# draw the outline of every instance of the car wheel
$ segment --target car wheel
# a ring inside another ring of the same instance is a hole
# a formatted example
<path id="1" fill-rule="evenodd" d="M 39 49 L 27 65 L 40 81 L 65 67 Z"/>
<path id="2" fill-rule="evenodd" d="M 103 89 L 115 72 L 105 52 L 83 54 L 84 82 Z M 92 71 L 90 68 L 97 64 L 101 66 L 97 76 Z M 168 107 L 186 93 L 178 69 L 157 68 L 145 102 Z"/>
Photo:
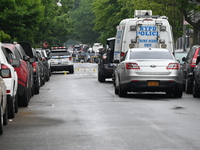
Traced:
<path id="1" fill-rule="evenodd" d="M 6 104 L 5 113 L 3 115 L 3 125 L 7 125 L 8 123 L 8 112 L 7 108 L 8 108 Z"/>
<path id="2" fill-rule="evenodd" d="M 0 108 L 0 136 L 3 132 L 3 110 L 1 109 L 3 109 L 1 105 Z"/>
<path id="3" fill-rule="evenodd" d="M 25 92 L 20 96 L 19 97 L 20 102 L 19 100 L 19 106 L 26 107 L 28 106 L 28 103 L 30 98 L 28 94 L 28 91 L 30 90 L 27 89 L 23 91 Z"/>
<path id="4" fill-rule="evenodd" d="M 50 79 L 49 74 L 47 74 L 46 77 L 46 81 L 49 81 Z"/>
<path id="5" fill-rule="evenodd" d="M 182 96 L 182 92 L 183 94 L 182 89 L 178 89 L 180 90 L 174 92 L 173 94 L 174 98 L 181 98 Z"/>
<path id="6" fill-rule="evenodd" d="M 16 93 L 15 98 L 15 104 L 14 102 L 15 106 L 15 113 L 18 113 L 18 97 Z"/>
<path id="7" fill-rule="evenodd" d="M 189 83 L 188 79 L 186 79 L 185 84 L 185 90 L 186 94 L 192 94 L 192 86 L 189 85 Z"/>
<path id="8" fill-rule="evenodd" d="M 98 81 L 101 83 L 105 82 L 105 77 L 102 75 L 101 74 L 99 70 L 98 75 Z"/>
<path id="9" fill-rule="evenodd" d="M 34 94 L 39 94 L 40 86 L 40 77 L 38 77 L 37 81 L 34 86 Z"/>
<path id="10" fill-rule="evenodd" d="M 116 96 L 119 92 L 118 88 L 116 85 L 114 87 L 115 91 Z"/>
<path id="11" fill-rule="evenodd" d="M 119 97 L 126 97 L 127 95 L 127 91 L 122 89 L 120 84 L 119 83 L 119 88 L 118 93 Z"/>
<path id="12" fill-rule="evenodd" d="M 15 106 L 14 102 L 14 98 L 13 97 L 9 95 L 8 97 L 7 95 L 7 99 L 8 113 L 8 118 L 11 119 L 15 117 L 15 107 L 13 106 Z"/>
<path id="13" fill-rule="evenodd" d="M 74 72 L 74 68 L 75 67 L 71 66 L 69 72 L 71 74 L 75 73 Z"/>
<path id="14" fill-rule="evenodd" d="M 193 97 L 200 97 L 200 89 L 199 89 L 197 84 L 195 80 L 194 79 L 193 86 Z"/>

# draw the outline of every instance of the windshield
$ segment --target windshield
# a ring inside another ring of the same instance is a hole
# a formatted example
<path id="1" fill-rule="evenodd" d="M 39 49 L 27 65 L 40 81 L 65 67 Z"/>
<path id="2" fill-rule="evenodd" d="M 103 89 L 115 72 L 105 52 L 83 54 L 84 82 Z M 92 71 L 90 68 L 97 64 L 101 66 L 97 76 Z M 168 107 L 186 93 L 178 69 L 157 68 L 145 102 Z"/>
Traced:
<path id="1" fill-rule="evenodd" d="M 162 51 L 164 52 L 160 51 L 132 51 L 130 54 L 130 59 L 174 59 L 172 55 L 172 54 L 167 51 Z"/>
<path id="2" fill-rule="evenodd" d="M 51 53 L 50 56 L 51 59 L 63 59 L 71 57 L 70 56 L 70 52 L 58 52 L 60 53 L 56 52 L 58 53 Z"/>

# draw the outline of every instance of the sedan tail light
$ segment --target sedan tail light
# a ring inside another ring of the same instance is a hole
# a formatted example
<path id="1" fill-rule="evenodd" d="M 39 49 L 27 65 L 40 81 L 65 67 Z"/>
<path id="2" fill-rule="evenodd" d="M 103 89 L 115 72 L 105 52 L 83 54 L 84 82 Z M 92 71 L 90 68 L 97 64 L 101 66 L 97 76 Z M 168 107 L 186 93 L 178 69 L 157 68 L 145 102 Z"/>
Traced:
<path id="1" fill-rule="evenodd" d="M 180 64 L 178 63 L 169 63 L 166 69 L 171 70 L 176 70 L 180 69 Z"/>
<path id="2" fill-rule="evenodd" d="M 3 64 L 1 64 L 1 74 L 2 78 L 11 78 L 12 76 L 11 75 L 11 71 L 9 67 Z"/>
<path id="3" fill-rule="evenodd" d="M 126 63 L 126 69 L 140 69 L 140 68 L 137 63 Z"/>
<path id="4" fill-rule="evenodd" d="M 196 48 L 198 49 L 196 50 L 193 58 L 190 64 L 190 67 L 195 67 L 196 65 L 197 56 L 198 56 L 200 48 Z"/>
<path id="5" fill-rule="evenodd" d="M 34 72 L 38 71 L 37 70 L 37 63 L 35 62 L 32 63 L 33 71 Z"/>

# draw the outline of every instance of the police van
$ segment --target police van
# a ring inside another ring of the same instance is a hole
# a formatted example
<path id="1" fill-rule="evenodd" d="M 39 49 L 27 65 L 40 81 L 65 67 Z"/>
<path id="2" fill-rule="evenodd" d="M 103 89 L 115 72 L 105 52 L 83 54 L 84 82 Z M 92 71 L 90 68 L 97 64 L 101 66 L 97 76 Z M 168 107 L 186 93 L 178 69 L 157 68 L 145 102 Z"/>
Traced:
<path id="1" fill-rule="evenodd" d="M 115 43 L 114 56 L 114 61 L 120 61 L 121 59 L 128 49 L 133 48 L 162 48 L 167 49 L 173 53 L 174 53 L 174 43 L 172 31 L 172 27 L 170 25 L 166 16 L 153 16 L 151 10 L 135 10 L 134 18 L 125 19 L 121 21 L 119 25 L 117 26 L 117 30 Z"/>

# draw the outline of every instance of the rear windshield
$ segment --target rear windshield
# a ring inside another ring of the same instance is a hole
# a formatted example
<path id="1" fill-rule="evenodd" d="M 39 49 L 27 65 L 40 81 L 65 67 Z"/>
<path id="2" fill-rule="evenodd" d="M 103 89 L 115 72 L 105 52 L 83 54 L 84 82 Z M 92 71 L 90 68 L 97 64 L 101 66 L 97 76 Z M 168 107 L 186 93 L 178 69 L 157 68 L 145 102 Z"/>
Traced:
<path id="1" fill-rule="evenodd" d="M 50 54 L 50 58 L 56 59 L 69 58 L 70 52 L 66 51 L 68 52 L 51 52 Z"/>
<path id="2" fill-rule="evenodd" d="M 132 51 L 130 54 L 130 59 L 174 59 L 172 55 L 173 54 L 168 53 L 170 52 L 165 51 L 161 52 L 163 51 L 140 51 L 142 52 L 138 51 Z"/>

